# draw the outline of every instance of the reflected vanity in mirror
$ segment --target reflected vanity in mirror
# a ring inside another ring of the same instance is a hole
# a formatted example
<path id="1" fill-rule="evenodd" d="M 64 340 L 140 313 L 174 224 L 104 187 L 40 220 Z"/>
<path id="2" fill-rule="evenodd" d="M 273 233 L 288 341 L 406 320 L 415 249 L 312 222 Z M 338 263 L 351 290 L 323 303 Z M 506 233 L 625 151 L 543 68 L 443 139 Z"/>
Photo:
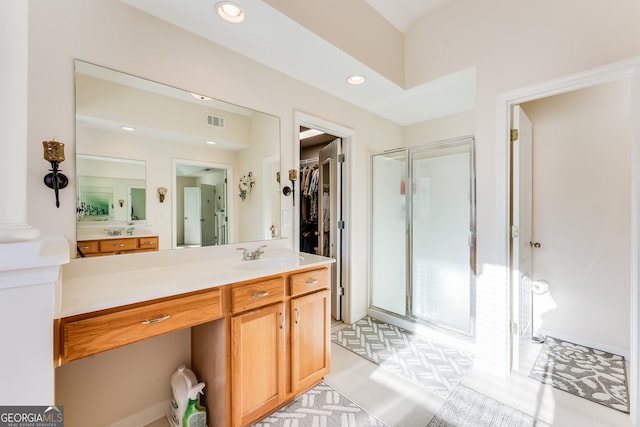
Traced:
<path id="1" fill-rule="evenodd" d="M 280 168 L 280 123 L 277 117 L 77 60 L 75 64 L 76 104 L 76 205 L 78 256 L 88 256 L 251 242 L 279 238 L 280 224 L 280 185 L 277 179 Z M 125 249 L 117 250 L 110 244 L 119 240 Z M 253 177 L 250 187 L 244 179 L 247 175 Z M 144 246 L 143 239 L 152 239 Z"/>

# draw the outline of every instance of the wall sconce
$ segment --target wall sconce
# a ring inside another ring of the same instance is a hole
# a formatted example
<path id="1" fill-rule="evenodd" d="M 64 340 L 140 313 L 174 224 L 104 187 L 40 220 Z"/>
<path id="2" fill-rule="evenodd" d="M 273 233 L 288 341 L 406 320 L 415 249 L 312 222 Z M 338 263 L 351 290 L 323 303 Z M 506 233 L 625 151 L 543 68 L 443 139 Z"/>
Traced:
<path id="1" fill-rule="evenodd" d="M 120 207 L 123 207 L 124 203 L 124 200 L 123 199 L 119 199 L 119 203 Z"/>
<path id="2" fill-rule="evenodd" d="M 252 188 L 255 183 L 255 179 L 250 171 L 248 174 L 240 178 L 239 187 L 239 195 L 242 201 L 244 201 L 247 195 L 251 192 Z"/>
<path id="3" fill-rule="evenodd" d="M 293 206 L 295 206 L 295 182 L 297 179 L 298 172 L 296 169 L 292 169 L 290 170 L 289 171 L 289 179 L 292 185 L 292 198 Z"/>
<path id="4" fill-rule="evenodd" d="M 68 184 L 68 178 L 58 170 L 58 164 L 65 160 L 64 151 L 64 144 L 56 141 L 43 141 L 44 155 L 44 159 L 50 162 L 51 166 L 50 172 L 44 178 L 44 182 L 47 187 L 54 189 L 56 201 L 56 206 L 58 209 L 60 205 L 59 200 L 59 190 L 65 188 Z"/>
<path id="5" fill-rule="evenodd" d="M 159 187 L 157 190 L 159 195 L 159 199 L 160 203 L 163 203 L 165 198 L 165 196 L 168 190 L 164 187 Z"/>

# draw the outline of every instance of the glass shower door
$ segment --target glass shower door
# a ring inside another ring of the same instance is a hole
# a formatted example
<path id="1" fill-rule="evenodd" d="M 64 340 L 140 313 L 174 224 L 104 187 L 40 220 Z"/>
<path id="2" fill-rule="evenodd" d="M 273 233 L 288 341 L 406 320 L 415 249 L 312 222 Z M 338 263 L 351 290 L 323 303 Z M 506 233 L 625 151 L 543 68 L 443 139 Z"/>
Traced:
<path id="1" fill-rule="evenodd" d="M 410 172 L 413 187 L 411 215 L 411 292 L 408 310 L 409 316 L 443 328 L 467 335 L 473 335 L 475 308 L 475 277 L 472 267 L 475 253 L 474 236 L 474 200 L 472 140 L 467 139 L 428 146 L 411 151 Z"/>
<path id="2" fill-rule="evenodd" d="M 421 147 L 393 150 L 372 156 L 372 205 L 370 305 L 374 309 L 467 336 L 475 336 L 475 198 L 474 141 L 472 136 L 425 145 Z"/>
<path id="3" fill-rule="evenodd" d="M 407 277 L 407 221 L 406 198 L 407 174 L 407 159 L 406 150 L 388 152 L 372 156 L 372 195 L 371 298 L 371 305 L 382 310 L 404 316 L 406 315 Z"/>

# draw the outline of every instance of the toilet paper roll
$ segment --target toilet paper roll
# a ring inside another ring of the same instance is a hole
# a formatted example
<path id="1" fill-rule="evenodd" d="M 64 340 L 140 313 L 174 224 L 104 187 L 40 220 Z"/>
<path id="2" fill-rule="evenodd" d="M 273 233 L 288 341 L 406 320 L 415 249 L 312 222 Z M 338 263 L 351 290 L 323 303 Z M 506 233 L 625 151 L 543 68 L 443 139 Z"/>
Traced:
<path id="1" fill-rule="evenodd" d="M 549 284 L 547 281 L 543 280 L 534 280 L 531 285 L 532 292 L 538 295 L 540 295 L 549 292 Z"/>

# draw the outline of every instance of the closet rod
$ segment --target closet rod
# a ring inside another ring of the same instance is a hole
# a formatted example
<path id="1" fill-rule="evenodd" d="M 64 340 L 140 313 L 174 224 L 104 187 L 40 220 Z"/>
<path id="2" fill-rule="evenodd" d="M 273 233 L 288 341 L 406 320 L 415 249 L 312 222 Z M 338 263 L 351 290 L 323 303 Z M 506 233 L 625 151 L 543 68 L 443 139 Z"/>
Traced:
<path id="1" fill-rule="evenodd" d="M 300 162 L 300 166 L 301 166 L 314 163 L 317 164 L 319 160 L 318 158 L 311 158 L 309 159 L 301 159 Z"/>

